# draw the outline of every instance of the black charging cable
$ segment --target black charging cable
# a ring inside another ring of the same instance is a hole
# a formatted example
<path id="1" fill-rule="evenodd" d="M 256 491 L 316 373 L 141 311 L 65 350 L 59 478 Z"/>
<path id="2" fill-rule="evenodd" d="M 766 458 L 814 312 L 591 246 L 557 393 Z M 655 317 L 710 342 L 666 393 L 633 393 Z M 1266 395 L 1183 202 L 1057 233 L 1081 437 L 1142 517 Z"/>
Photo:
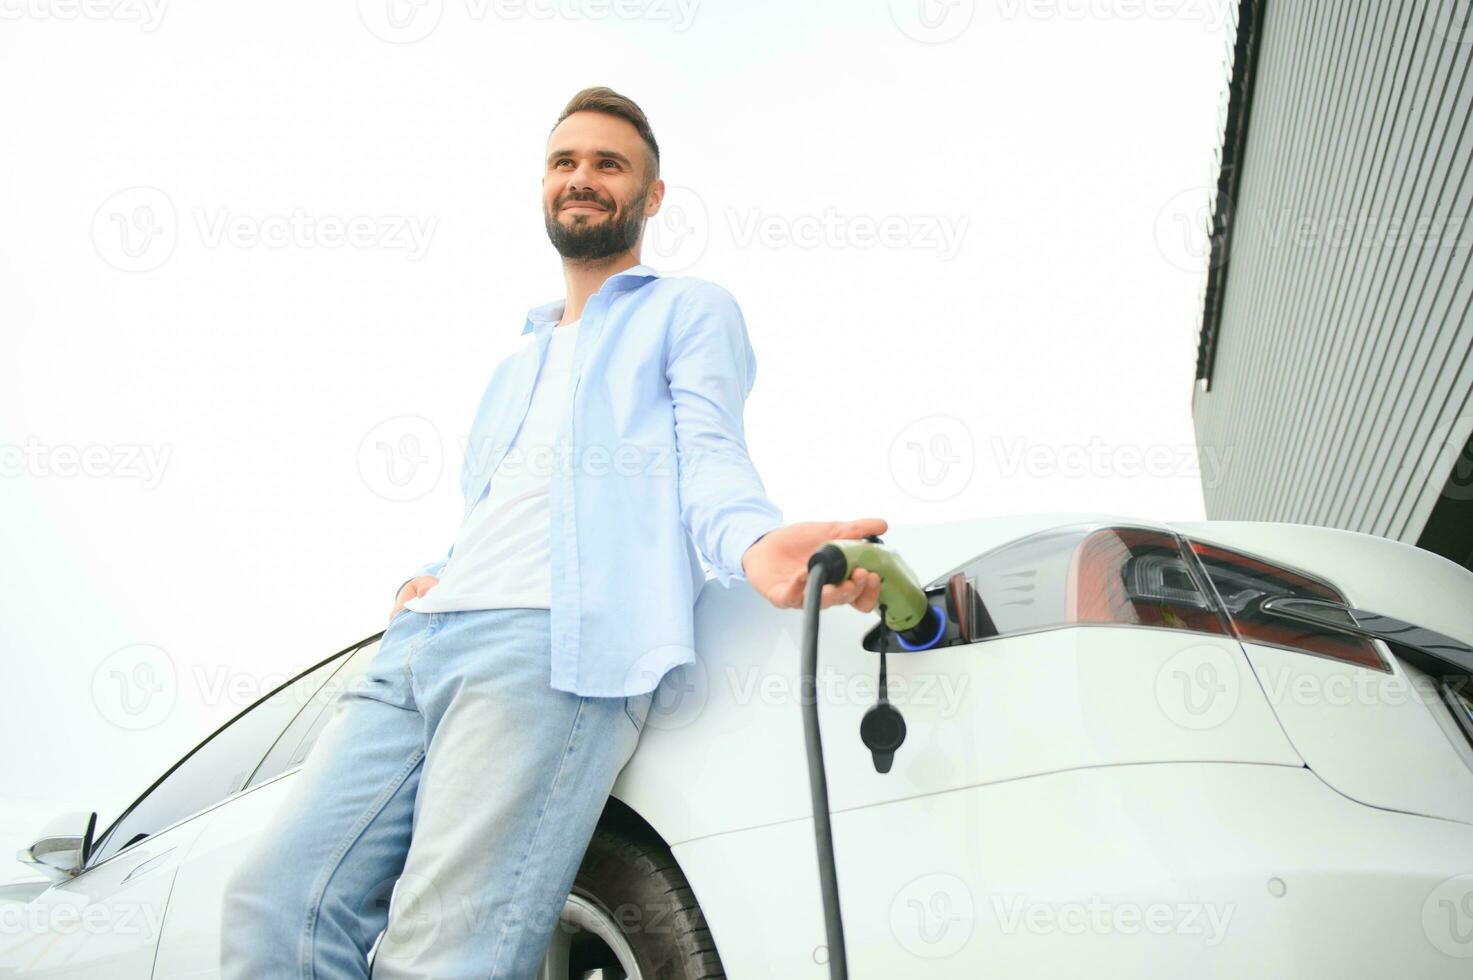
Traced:
<path id="1" fill-rule="evenodd" d="M 804 620 L 800 683 L 800 701 L 802 706 L 810 787 L 821 889 L 824 906 L 830 980 L 847 980 L 847 962 L 839 899 L 826 780 L 817 708 L 817 666 L 818 626 L 821 609 L 822 588 L 827 583 L 824 563 L 816 556 L 810 560 L 804 602 Z"/>

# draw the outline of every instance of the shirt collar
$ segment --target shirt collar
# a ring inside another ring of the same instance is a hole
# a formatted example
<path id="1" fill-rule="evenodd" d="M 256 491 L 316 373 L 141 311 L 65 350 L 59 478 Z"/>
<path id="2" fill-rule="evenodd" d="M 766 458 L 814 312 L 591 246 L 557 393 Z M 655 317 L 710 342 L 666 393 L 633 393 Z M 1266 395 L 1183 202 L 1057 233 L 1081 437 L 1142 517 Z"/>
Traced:
<path id="1" fill-rule="evenodd" d="M 599 295 L 607 289 L 612 293 L 636 288 L 649 279 L 661 277 L 662 274 L 647 265 L 641 263 L 609 276 L 594 296 Z M 554 324 L 561 319 L 566 303 L 564 298 L 533 307 L 528 312 L 522 334 L 526 334 L 543 324 Z"/>

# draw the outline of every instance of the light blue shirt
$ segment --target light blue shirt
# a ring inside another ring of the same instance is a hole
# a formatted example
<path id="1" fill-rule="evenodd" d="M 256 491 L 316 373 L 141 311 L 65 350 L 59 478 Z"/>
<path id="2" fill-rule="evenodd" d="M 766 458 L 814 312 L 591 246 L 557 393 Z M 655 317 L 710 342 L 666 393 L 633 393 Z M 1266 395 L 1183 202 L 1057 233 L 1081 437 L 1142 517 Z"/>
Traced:
<path id="1" fill-rule="evenodd" d="M 694 662 L 694 604 L 707 579 L 700 558 L 709 563 L 722 586 L 744 581 L 741 556 L 760 536 L 783 525 L 782 511 L 770 501 L 747 452 L 742 409 L 755 379 L 756 363 L 739 306 L 727 289 L 694 277 L 664 276 L 642 263 L 609 277 L 585 305 L 576 339 L 568 396 L 572 409 L 565 422 L 548 492 L 552 687 L 584 696 L 627 696 L 652 691 L 670 668 Z M 461 474 L 465 519 L 482 497 L 528 410 L 535 381 L 565 303 L 560 300 L 530 309 L 522 333 L 535 336 L 496 366 L 473 419 Z M 440 575 L 454 547 L 444 557 L 421 568 L 416 575 Z"/>

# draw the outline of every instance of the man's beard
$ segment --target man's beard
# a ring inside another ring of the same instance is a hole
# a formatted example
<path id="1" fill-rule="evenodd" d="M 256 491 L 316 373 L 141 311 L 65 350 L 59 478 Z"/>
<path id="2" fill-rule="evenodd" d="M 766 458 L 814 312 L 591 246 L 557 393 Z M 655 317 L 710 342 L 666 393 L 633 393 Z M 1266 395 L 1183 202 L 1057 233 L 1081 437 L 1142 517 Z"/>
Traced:
<path id="1" fill-rule="evenodd" d="M 643 192 L 624 209 L 615 208 L 604 221 L 592 214 L 587 222 L 575 220 L 569 225 L 562 224 L 558 213 L 544 214 L 546 233 L 556 249 L 566 260 L 597 260 L 629 251 L 638 241 L 644 221 L 643 207 L 648 191 L 646 187 Z M 585 197 L 564 199 L 559 205 L 559 209 L 574 200 L 592 200 Z"/>

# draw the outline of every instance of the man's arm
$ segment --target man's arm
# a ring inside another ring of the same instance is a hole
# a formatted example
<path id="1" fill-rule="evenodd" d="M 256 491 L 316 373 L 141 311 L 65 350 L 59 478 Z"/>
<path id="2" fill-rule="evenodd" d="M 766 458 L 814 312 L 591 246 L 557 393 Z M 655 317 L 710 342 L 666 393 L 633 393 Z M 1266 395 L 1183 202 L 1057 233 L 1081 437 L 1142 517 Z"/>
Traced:
<path id="1" fill-rule="evenodd" d="M 674 409 L 682 522 L 723 585 L 746 580 L 741 556 L 760 537 L 783 524 L 782 512 L 768 497 L 748 454 L 744 436 L 743 406 L 755 378 L 756 364 L 739 306 L 729 292 L 713 283 L 704 283 L 678 298 L 666 368 Z"/>

